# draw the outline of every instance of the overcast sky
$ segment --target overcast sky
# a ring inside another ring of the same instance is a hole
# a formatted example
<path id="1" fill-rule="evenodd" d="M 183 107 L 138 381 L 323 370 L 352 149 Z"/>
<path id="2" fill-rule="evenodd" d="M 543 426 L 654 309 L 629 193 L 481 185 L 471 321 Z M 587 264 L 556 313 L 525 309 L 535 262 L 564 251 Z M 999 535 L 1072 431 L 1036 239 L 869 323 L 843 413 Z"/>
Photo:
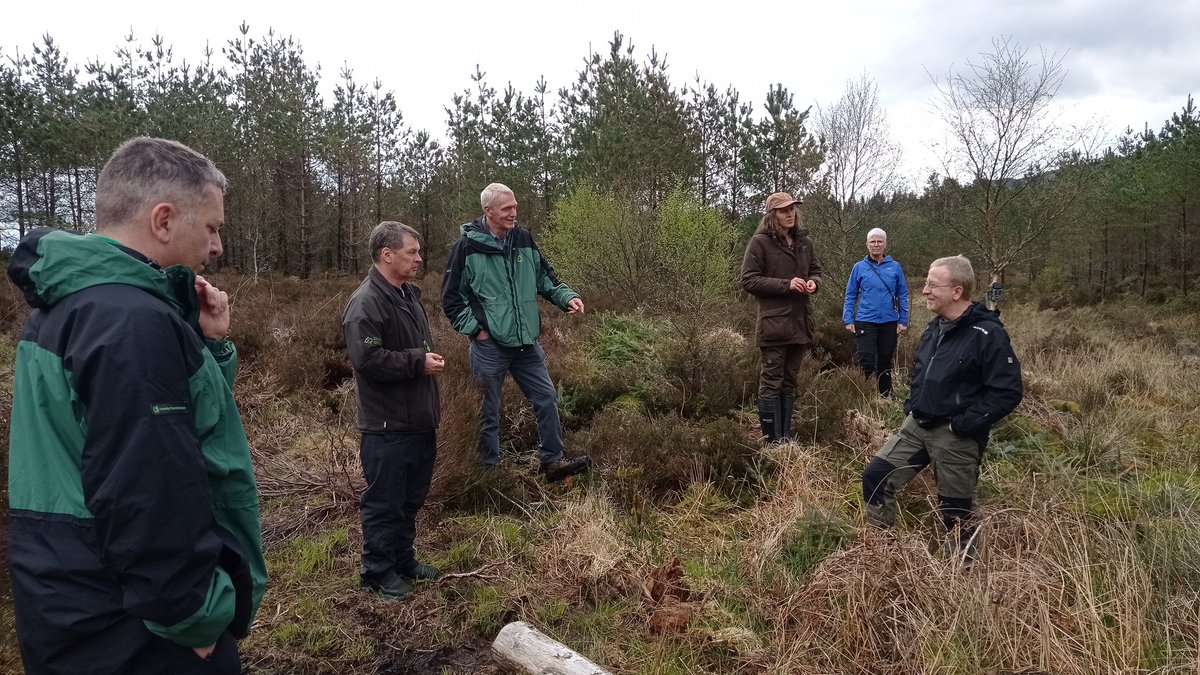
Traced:
<path id="1" fill-rule="evenodd" d="M 0 23 L 0 53 L 10 57 L 18 47 L 24 54 L 48 32 L 76 65 L 97 58 L 108 61 L 130 30 L 145 44 L 158 32 L 174 47 L 176 60 L 198 60 L 206 44 L 218 51 L 246 20 L 254 37 L 271 28 L 300 42 L 310 66 L 320 65 L 325 92 L 330 92 L 342 66 L 347 64 L 361 83 L 378 78 L 394 93 L 409 125 L 442 136 L 450 96 L 468 86 L 477 63 L 497 90 L 509 82 L 527 93 L 543 75 L 553 90 L 570 85 L 590 51 L 604 52 L 616 29 L 634 42 L 640 60 L 653 47 L 665 57 L 677 86 L 699 76 L 721 87 L 732 85 L 759 108 L 770 83 L 784 83 L 802 106 L 834 103 L 850 79 L 866 73 L 876 79 L 895 139 L 903 145 L 905 171 L 916 185 L 940 164 L 930 146 L 943 135 L 930 103 L 935 93 L 927 72 L 939 76 L 990 49 L 992 37 L 1009 35 L 1037 57 L 1040 49 L 1063 56 L 1068 75 L 1055 102 L 1067 124 L 1097 123 L 1113 138 L 1128 126 L 1157 128 L 1200 87 L 1200 0 L 1008 0 L 1001 2 L 926 0 L 834 0 L 824 3 L 747 0 L 674 2 L 642 0 L 479 2 L 475 0 L 424 2 L 366 2 L 361 0 L 269 2 L 209 0 L 175 3 L 142 0 L 10 2 Z"/>

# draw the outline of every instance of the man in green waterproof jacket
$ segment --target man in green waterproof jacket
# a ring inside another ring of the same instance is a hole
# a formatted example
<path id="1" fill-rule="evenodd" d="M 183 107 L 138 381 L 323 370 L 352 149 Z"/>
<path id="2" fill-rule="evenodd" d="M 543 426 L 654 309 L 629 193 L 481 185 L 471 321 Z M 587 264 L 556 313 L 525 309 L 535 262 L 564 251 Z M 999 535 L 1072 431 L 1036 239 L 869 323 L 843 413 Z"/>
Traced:
<path id="1" fill-rule="evenodd" d="M 510 374 L 534 409 L 540 438 L 539 453 L 541 471 L 550 482 L 585 471 L 589 465 L 588 457 L 565 458 L 555 389 L 547 371 L 544 353 L 537 341 L 541 331 L 537 300 L 538 294 L 567 313 L 584 313 L 584 304 L 579 295 L 556 277 L 555 272 L 540 252 L 530 232 L 516 224 L 517 202 L 511 188 L 494 182 L 481 191 L 481 205 L 485 214 L 471 223 L 461 225 L 461 238 L 454 244 L 443 281 L 442 306 L 454 329 L 470 338 L 470 367 L 482 397 L 478 453 L 483 466 L 493 466 L 499 461 L 499 418 L 500 396 L 505 376 Z"/>
<path id="2" fill-rule="evenodd" d="M 141 137 L 122 143 L 102 170 L 96 184 L 96 235 L 40 229 L 25 235 L 14 252 L 8 273 L 33 309 L 17 345 L 9 451 L 10 557 L 17 636 L 26 674 L 238 674 L 241 669 L 236 643 L 249 629 L 266 586 L 257 493 L 248 443 L 232 392 L 237 353 L 227 336 L 230 320 L 229 297 L 195 274 L 221 254 L 225 178 L 210 160 L 178 142 Z"/>

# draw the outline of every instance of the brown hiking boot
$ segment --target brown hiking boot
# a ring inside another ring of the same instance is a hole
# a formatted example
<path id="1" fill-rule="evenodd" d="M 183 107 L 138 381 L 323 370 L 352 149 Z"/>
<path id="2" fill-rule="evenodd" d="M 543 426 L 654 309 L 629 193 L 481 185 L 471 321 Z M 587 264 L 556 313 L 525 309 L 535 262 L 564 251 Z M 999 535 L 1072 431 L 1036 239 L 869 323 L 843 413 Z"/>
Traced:
<path id="1" fill-rule="evenodd" d="M 590 460 L 588 456 L 584 455 L 583 456 L 572 458 L 563 457 L 556 461 L 542 464 L 541 471 L 548 482 L 557 482 L 569 476 L 578 474 L 587 471 L 590 465 Z"/>

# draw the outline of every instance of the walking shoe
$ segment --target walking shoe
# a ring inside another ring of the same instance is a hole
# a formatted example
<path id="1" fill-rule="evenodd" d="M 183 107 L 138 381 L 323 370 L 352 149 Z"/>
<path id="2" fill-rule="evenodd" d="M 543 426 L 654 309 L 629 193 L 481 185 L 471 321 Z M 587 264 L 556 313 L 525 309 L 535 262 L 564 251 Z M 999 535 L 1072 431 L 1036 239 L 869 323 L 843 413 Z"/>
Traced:
<path id="1" fill-rule="evenodd" d="M 588 456 L 585 455 L 574 458 L 563 457 L 553 462 L 545 463 L 541 464 L 541 471 L 548 482 L 557 482 L 569 476 L 578 474 L 587 471 L 590 465 L 590 460 Z"/>
<path id="2" fill-rule="evenodd" d="M 397 569 L 398 575 L 403 579 L 411 581 L 420 580 L 437 580 L 441 575 L 441 571 L 437 568 L 433 566 L 420 563 L 415 563 L 412 567 L 403 570 Z"/>
<path id="3" fill-rule="evenodd" d="M 412 584 L 393 572 L 380 581 L 376 582 L 365 580 L 360 580 L 360 588 L 366 592 L 386 600 L 402 600 L 414 590 Z"/>

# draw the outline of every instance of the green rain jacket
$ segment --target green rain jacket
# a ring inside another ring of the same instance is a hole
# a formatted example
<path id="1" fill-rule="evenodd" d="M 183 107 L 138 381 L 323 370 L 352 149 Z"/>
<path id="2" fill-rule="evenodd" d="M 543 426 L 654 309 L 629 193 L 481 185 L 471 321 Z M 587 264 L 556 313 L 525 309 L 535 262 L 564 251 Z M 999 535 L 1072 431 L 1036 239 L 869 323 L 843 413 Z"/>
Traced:
<path id="1" fill-rule="evenodd" d="M 443 281 L 442 294 L 443 309 L 456 331 L 474 338 L 485 329 L 500 346 L 511 347 L 531 346 L 540 336 L 540 320 L 536 299 L 539 294 L 563 311 L 567 311 L 569 301 L 580 296 L 556 277 L 554 270 L 542 255 L 529 231 L 519 226 L 512 228 L 501 244 L 488 230 L 485 217 L 460 226 L 461 236 L 452 249 Z"/>
<path id="2" fill-rule="evenodd" d="M 8 274 L 33 308 L 17 345 L 9 452 L 10 556 L 18 639 L 27 673 L 117 673 L 155 635 L 185 647 L 209 646 L 227 629 L 237 638 L 246 635 L 266 586 L 257 493 L 248 443 L 231 389 L 237 354 L 231 342 L 207 340 L 201 333 L 194 273 L 181 265 L 162 270 L 144 256 L 105 237 L 42 229 L 27 234 L 14 253 Z"/>

